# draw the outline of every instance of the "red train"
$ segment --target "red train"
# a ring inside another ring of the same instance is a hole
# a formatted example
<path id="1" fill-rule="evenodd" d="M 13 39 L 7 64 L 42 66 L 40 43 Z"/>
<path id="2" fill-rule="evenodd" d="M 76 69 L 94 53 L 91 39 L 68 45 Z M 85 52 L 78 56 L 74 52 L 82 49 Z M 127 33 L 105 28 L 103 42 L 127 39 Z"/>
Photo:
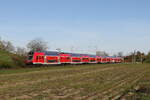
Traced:
<path id="1" fill-rule="evenodd" d="M 119 63 L 123 62 L 123 59 L 120 57 L 105 57 L 93 55 L 85 54 L 69 53 L 60 52 L 52 51 L 45 51 L 43 52 L 31 52 L 28 54 L 28 58 L 26 62 L 28 64 L 46 64 L 44 65 L 53 64 L 79 64 L 94 63 Z"/>

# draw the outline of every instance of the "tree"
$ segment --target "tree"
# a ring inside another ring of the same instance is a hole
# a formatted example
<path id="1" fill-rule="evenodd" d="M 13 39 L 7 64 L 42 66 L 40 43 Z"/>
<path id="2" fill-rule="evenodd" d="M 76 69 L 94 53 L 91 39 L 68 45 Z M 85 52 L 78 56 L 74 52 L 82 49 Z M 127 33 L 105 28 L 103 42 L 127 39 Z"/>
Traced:
<path id="1" fill-rule="evenodd" d="M 146 58 L 149 59 L 150 59 L 150 53 L 149 51 Z"/>
<path id="2" fill-rule="evenodd" d="M 150 53 L 149 51 L 144 60 L 146 63 L 150 63 Z"/>
<path id="3" fill-rule="evenodd" d="M 25 48 L 17 47 L 16 50 L 16 54 L 22 56 L 26 56 L 27 53 Z"/>
<path id="4" fill-rule="evenodd" d="M 9 41 L 2 41 L 3 47 L 4 50 L 10 52 L 14 52 L 15 48 L 11 42 Z"/>
<path id="5" fill-rule="evenodd" d="M 4 47 L 3 42 L 0 36 L 0 50 L 4 50 Z"/>
<path id="6" fill-rule="evenodd" d="M 136 54 L 136 60 L 137 62 L 141 62 L 142 53 L 139 51 L 137 51 Z"/>
<path id="7" fill-rule="evenodd" d="M 117 57 L 117 54 L 113 54 L 113 57 Z"/>
<path id="8" fill-rule="evenodd" d="M 104 51 L 96 51 L 96 55 L 99 56 L 109 56 L 109 54 Z"/>
<path id="9" fill-rule="evenodd" d="M 123 52 L 118 52 L 117 56 L 119 57 L 123 57 Z"/>
<path id="10" fill-rule="evenodd" d="M 27 44 L 27 48 L 31 51 L 37 51 L 35 52 L 42 51 L 46 51 L 48 48 L 47 43 L 40 38 L 37 38 L 31 41 Z"/>
<path id="11" fill-rule="evenodd" d="M 2 40 L 0 36 L 0 50 L 2 50 L 10 52 L 14 52 L 15 48 L 11 42 L 9 41 Z"/>

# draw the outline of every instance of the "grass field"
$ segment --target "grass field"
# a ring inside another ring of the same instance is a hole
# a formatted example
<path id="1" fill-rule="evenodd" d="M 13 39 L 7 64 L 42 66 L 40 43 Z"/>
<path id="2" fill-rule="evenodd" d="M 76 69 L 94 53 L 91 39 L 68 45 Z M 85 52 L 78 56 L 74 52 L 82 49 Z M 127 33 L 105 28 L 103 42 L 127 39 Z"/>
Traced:
<path id="1" fill-rule="evenodd" d="M 122 99 L 133 100 L 139 99 L 148 100 L 150 99 L 150 64 L 139 64 L 135 65 L 129 64 L 109 64 L 105 65 L 101 64 L 98 64 L 94 65 L 80 65 L 76 66 L 71 65 L 63 66 L 55 66 L 39 68 L 30 68 L 11 70 L 0 70 L 0 100 L 114 100 L 118 99 L 118 100 Z M 146 91 L 143 92 L 144 88 Z"/>

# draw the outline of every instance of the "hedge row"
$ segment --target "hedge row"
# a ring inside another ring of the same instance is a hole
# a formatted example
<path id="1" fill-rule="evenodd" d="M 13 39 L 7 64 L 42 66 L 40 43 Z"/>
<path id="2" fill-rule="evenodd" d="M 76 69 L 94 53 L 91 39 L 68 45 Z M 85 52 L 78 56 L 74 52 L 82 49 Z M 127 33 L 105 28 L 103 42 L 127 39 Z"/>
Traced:
<path id="1" fill-rule="evenodd" d="M 25 57 L 20 56 L 15 54 L 10 53 L 6 51 L 1 51 L 0 49 L 0 68 L 11 68 L 24 67 L 25 65 L 24 60 L 25 62 Z"/>

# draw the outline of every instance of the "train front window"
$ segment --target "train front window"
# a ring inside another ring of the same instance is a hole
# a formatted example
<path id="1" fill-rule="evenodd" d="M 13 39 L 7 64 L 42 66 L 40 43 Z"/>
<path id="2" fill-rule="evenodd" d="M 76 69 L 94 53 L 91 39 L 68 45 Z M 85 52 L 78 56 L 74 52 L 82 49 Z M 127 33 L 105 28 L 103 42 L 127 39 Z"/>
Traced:
<path id="1" fill-rule="evenodd" d="M 33 56 L 29 56 L 28 59 L 28 60 L 32 60 Z"/>

